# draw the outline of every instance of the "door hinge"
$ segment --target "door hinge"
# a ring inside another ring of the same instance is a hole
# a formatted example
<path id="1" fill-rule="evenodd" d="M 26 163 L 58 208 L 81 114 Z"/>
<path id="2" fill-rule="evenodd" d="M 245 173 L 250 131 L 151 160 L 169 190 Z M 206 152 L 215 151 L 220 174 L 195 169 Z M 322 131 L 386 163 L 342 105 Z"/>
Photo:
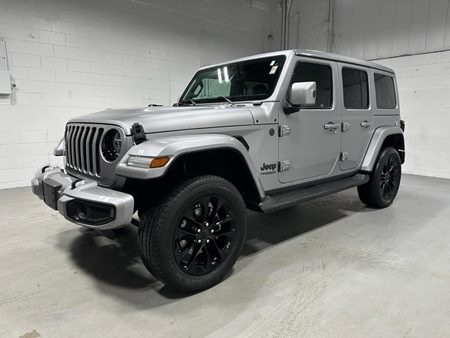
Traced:
<path id="1" fill-rule="evenodd" d="M 289 170 L 290 166 L 290 162 L 287 160 L 283 160 L 285 161 L 280 161 L 279 164 L 279 170 L 277 171 L 281 172 Z"/>
<path id="2" fill-rule="evenodd" d="M 349 130 L 350 126 L 350 123 L 348 122 L 343 122 L 342 124 L 341 131 L 343 132 L 347 132 L 345 131 Z"/>
<path id="3" fill-rule="evenodd" d="M 342 161 L 346 161 L 347 160 L 349 155 L 348 152 L 341 152 L 340 156 L 340 160 Z"/>
<path id="4" fill-rule="evenodd" d="M 291 132 L 291 128 L 289 126 L 285 125 L 280 125 L 279 128 L 279 137 L 282 137 L 290 134 Z"/>

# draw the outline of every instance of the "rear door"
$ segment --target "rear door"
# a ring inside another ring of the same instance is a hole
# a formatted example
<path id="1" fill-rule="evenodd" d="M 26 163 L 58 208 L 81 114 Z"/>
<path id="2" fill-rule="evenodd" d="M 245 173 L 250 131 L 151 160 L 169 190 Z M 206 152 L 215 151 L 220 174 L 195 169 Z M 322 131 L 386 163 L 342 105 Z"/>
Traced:
<path id="1" fill-rule="evenodd" d="M 373 131 L 373 113 L 370 100 L 370 87 L 369 82 L 370 71 L 366 68 L 353 65 L 339 64 L 339 69 L 340 81 L 342 85 L 342 100 L 341 111 L 342 123 L 341 152 L 339 166 L 341 171 L 350 171 L 356 169 L 361 162 Z"/>

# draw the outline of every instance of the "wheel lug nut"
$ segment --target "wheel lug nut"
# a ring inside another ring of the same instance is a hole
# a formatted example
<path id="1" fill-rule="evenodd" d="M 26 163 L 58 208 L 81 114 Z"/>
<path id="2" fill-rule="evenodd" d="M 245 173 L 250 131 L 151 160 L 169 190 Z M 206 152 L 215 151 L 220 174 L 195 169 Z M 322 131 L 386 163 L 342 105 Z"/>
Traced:
<path id="1" fill-rule="evenodd" d="M 200 233 L 201 231 L 201 229 L 197 229 L 197 233 Z"/>
<path id="2" fill-rule="evenodd" d="M 214 233 L 214 229 L 211 229 L 211 233 Z"/>
<path id="3" fill-rule="evenodd" d="M 203 241 L 200 239 L 198 239 L 197 242 L 200 243 Z"/>
<path id="4" fill-rule="evenodd" d="M 208 240 L 207 238 L 206 243 L 209 243 L 209 239 Z"/>

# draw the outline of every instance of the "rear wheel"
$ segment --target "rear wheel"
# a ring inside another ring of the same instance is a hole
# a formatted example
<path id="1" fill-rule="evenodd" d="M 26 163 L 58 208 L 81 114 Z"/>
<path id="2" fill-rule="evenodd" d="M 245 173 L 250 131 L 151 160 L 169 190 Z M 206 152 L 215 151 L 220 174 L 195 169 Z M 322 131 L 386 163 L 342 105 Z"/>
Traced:
<path id="1" fill-rule="evenodd" d="M 401 160 L 397 150 L 391 147 L 387 147 L 382 150 L 374 169 L 370 176 L 370 181 L 364 185 L 358 186 L 358 193 L 361 201 L 369 206 L 380 208 L 388 207 L 394 200 L 397 194 L 400 185 L 401 175 Z"/>
<path id="2" fill-rule="evenodd" d="M 183 292 L 193 292 L 206 289 L 220 282 L 229 272 L 239 256 L 246 236 L 246 211 L 244 202 L 238 190 L 229 182 L 220 177 L 212 176 L 201 176 L 188 181 L 182 184 L 171 193 L 157 206 L 144 211 L 138 235 L 140 253 L 144 263 L 153 275 L 173 289 Z"/>

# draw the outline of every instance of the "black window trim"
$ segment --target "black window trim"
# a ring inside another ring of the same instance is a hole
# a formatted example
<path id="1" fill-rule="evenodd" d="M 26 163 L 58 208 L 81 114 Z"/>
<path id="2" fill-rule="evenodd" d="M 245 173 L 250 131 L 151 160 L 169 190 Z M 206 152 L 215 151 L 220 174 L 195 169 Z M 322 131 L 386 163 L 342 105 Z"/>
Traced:
<path id="1" fill-rule="evenodd" d="M 369 73 L 367 69 L 363 66 L 357 67 L 353 67 L 344 65 L 343 64 L 341 68 L 341 72 L 342 98 L 342 104 L 345 110 L 351 111 L 368 110 L 366 111 L 371 110 L 372 106 L 371 107 L 372 102 L 371 97 L 370 99 L 371 93 L 371 87 L 369 79 Z M 366 108 L 347 108 L 345 105 L 344 88 L 343 77 L 343 73 L 344 69 L 357 70 L 355 71 L 365 72 L 367 77 L 367 89 L 368 107 Z"/>
<path id="2" fill-rule="evenodd" d="M 294 75 L 295 68 L 296 68 L 299 63 L 306 63 L 320 65 L 325 66 L 329 68 L 331 73 L 331 103 L 330 107 L 323 108 L 319 107 L 313 107 L 303 106 L 302 105 L 301 110 L 334 110 L 335 108 L 335 104 L 334 106 L 335 101 L 334 88 L 335 90 L 334 82 L 335 78 L 334 76 L 333 69 L 331 66 L 331 62 L 333 61 L 323 60 L 323 62 L 318 62 L 315 60 L 311 60 L 313 61 L 308 60 L 300 59 L 302 60 L 297 60 L 292 71 L 292 73 L 289 81 L 289 85 L 286 94 L 286 100 L 289 102 L 288 96 L 290 88 Z"/>
<path id="3" fill-rule="evenodd" d="M 373 72 L 373 76 L 372 78 L 374 85 L 376 108 L 377 110 L 390 111 L 398 109 L 399 105 L 398 95 L 397 91 L 398 91 L 395 77 L 392 73 L 386 72 L 385 71 L 381 72 L 378 70 Z M 378 105 L 378 101 L 376 95 L 376 89 L 375 76 L 376 74 L 386 76 L 392 78 L 394 89 L 395 107 L 393 108 L 379 108 Z"/>

